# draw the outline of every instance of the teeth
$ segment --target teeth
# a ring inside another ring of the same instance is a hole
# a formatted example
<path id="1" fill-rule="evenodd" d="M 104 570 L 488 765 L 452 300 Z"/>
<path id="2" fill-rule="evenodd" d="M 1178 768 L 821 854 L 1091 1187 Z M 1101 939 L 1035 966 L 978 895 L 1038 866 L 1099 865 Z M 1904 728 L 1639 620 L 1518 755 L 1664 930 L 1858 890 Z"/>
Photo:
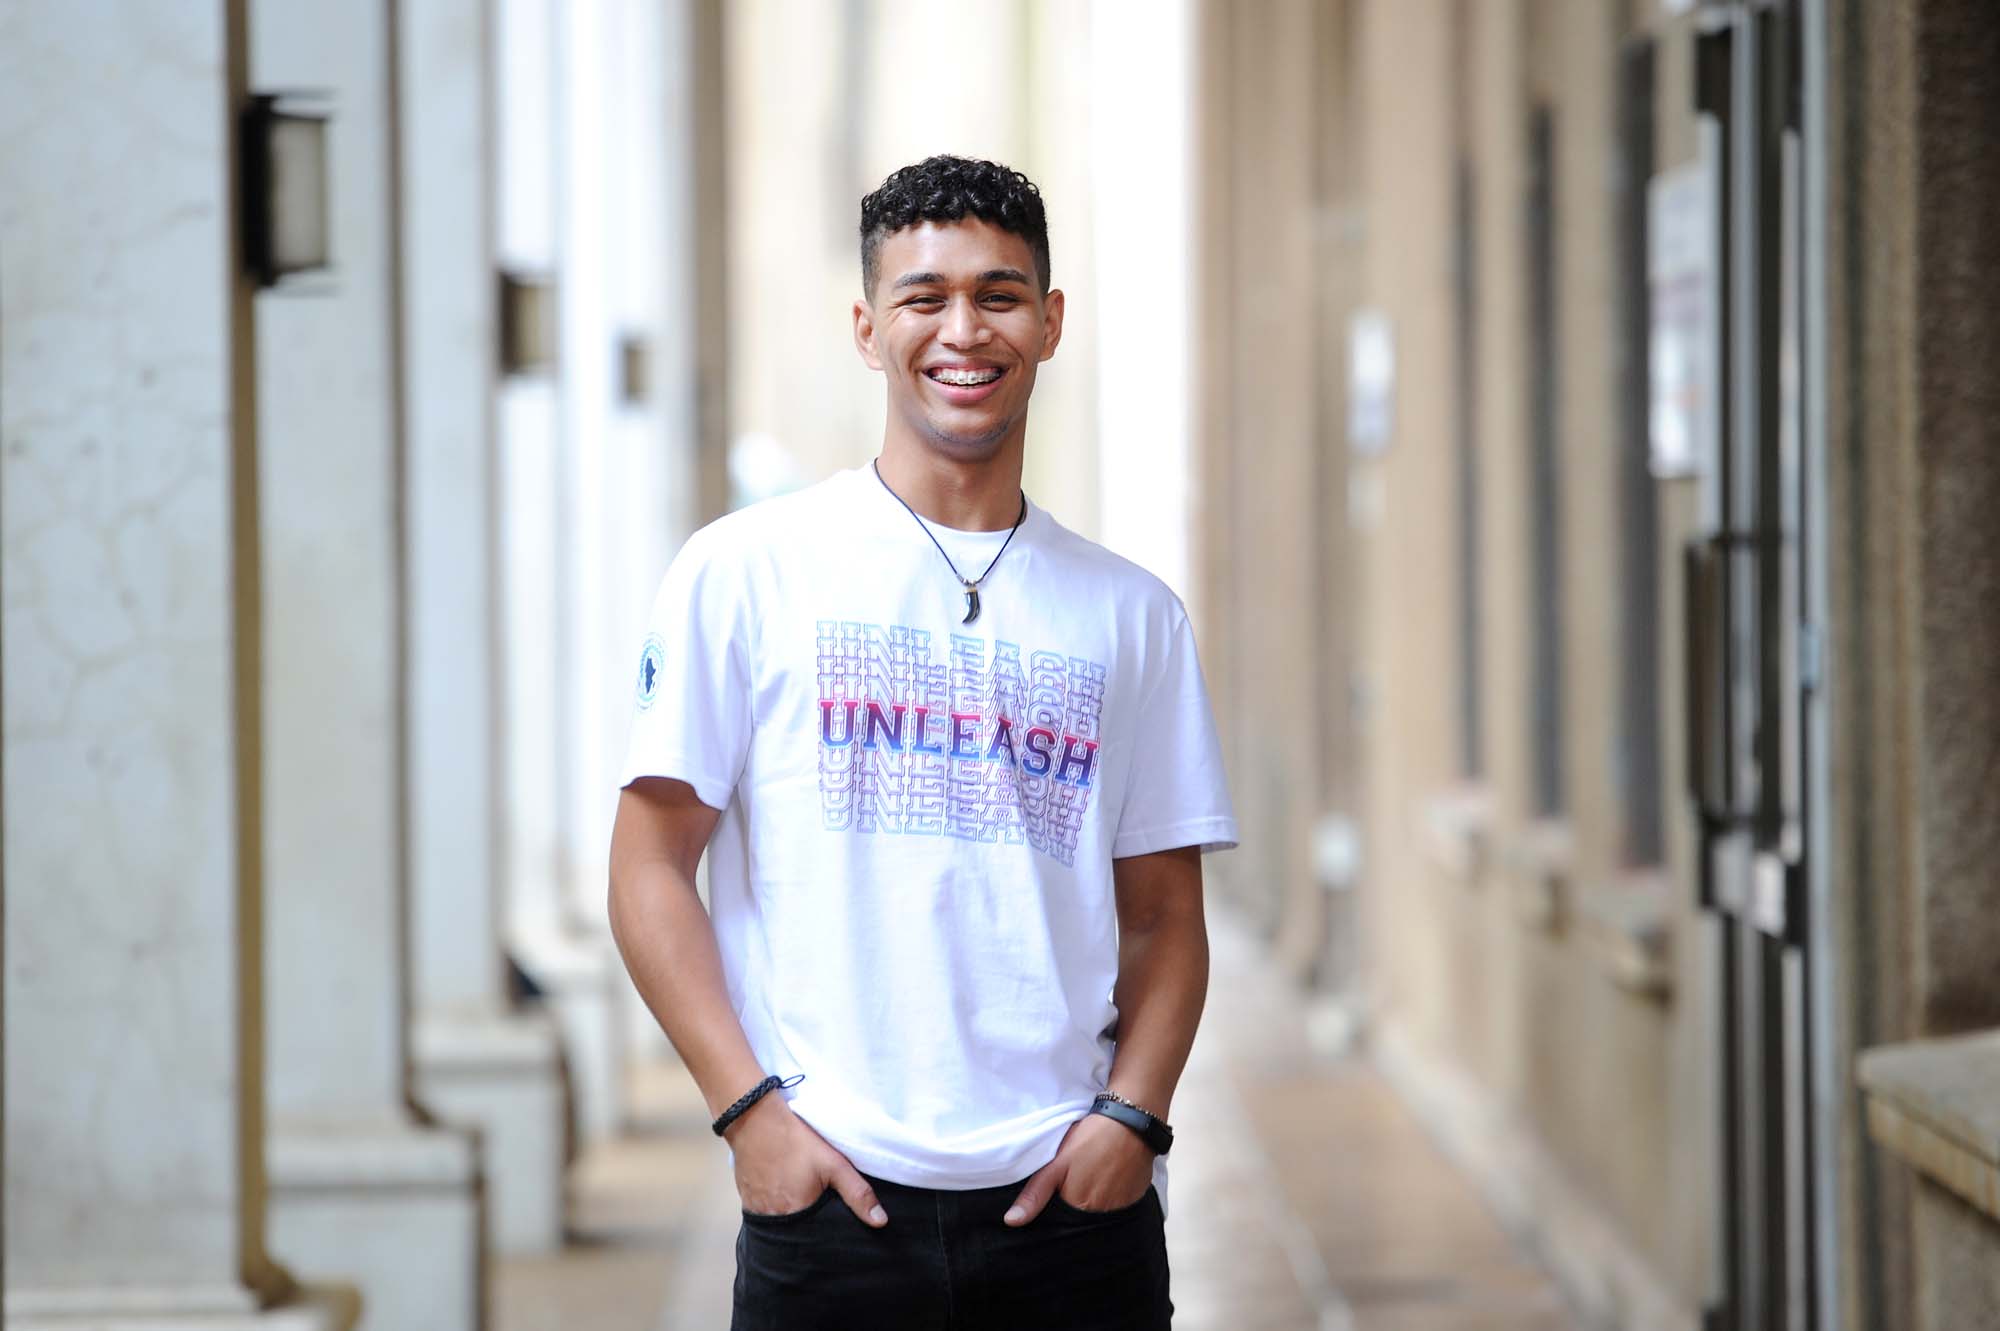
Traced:
<path id="1" fill-rule="evenodd" d="M 1000 371 L 991 369 L 968 369 L 940 368 L 932 371 L 932 377 L 938 381 L 956 386 L 974 386 L 986 383 L 998 378 Z"/>

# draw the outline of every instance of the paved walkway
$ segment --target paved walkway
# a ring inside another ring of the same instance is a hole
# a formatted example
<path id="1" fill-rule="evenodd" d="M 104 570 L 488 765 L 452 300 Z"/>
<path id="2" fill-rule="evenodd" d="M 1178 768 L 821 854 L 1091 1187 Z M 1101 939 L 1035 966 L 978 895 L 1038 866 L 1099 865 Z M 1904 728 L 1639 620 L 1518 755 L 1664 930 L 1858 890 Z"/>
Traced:
<path id="1" fill-rule="evenodd" d="M 1167 1227 L 1179 1331 L 1575 1331 L 1549 1280 L 1513 1248 L 1461 1177 L 1434 1150 L 1399 1103 L 1364 1061 L 1328 1059 L 1311 1051 L 1298 998 L 1259 963 L 1260 948 L 1227 914 L 1210 919 L 1214 956 L 1208 1009 L 1174 1107 L 1177 1135 Z M 639 1070 L 632 1132 L 591 1152 L 571 1175 L 571 1244 L 561 1255 L 496 1263 L 491 1323 L 495 1331 L 723 1331 L 727 1324 L 738 1206 L 723 1154 L 707 1130 L 704 1107 L 678 1066 Z"/>

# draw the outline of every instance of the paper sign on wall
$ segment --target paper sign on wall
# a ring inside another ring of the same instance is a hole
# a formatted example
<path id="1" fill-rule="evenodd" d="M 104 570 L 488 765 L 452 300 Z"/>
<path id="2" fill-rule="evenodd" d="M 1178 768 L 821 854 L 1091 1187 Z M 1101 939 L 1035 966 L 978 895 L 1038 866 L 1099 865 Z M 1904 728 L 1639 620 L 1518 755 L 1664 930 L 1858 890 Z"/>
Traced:
<path id="1" fill-rule="evenodd" d="M 1362 310 L 1352 316 L 1349 329 L 1349 388 L 1348 433 L 1351 452 L 1361 456 L 1377 456 L 1386 450 L 1392 434 L 1395 366 L 1392 333 L 1387 315 L 1377 310 Z"/>
<path id="2" fill-rule="evenodd" d="M 1650 467 L 1656 478 L 1693 476 L 1707 451 L 1703 437 L 1716 408 L 1715 315 L 1716 236 L 1707 168 L 1698 162 L 1655 176 L 1649 187 L 1648 277 L 1650 302 Z"/>

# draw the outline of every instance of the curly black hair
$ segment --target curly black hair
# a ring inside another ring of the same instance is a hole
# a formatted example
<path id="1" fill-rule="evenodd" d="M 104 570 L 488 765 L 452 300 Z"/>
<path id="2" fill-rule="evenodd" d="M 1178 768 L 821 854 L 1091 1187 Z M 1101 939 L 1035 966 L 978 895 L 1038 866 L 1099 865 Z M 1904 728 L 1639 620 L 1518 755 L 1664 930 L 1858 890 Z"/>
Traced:
<path id="1" fill-rule="evenodd" d="M 1043 201 L 1038 187 L 1021 172 L 989 161 L 936 154 L 916 164 L 899 168 L 862 201 L 859 232 L 864 293 L 872 297 L 877 276 L 880 245 L 888 235 L 923 222 L 959 221 L 970 215 L 1023 238 L 1031 249 L 1042 294 L 1047 295 L 1051 281 L 1049 242 Z"/>

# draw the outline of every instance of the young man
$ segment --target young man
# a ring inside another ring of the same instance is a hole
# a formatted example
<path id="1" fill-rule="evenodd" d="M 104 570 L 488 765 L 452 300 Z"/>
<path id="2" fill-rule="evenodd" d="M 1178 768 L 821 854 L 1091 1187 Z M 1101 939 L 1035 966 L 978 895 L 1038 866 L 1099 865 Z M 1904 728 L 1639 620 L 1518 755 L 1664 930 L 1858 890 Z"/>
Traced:
<path id="1" fill-rule="evenodd" d="M 937 156 L 894 173 L 861 207 L 862 298 L 852 308 L 856 348 L 887 383 L 887 421 L 877 462 L 725 517 L 691 537 L 662 582 L 640 663 L 636 719 L 611 848 L 611 923 L 632 977 L 699 1085 L 731 1149 L 741 1204 L 735 1330 L 1164 1329 L 1171 1315 L 1163 1226 L 1170 1105 L 1204 1002 L 1208 967 L 1199 854 L 1237 839 L 1192 634 L 1180 601 L 1156 578 L 1065 529 L 1021 491 L 1029 397 L 1063 329 L 1040 193 L 1022 174 L 989 163 Z M 692 886 L 702 852 L 710 854 L 709 915 Z"/>

